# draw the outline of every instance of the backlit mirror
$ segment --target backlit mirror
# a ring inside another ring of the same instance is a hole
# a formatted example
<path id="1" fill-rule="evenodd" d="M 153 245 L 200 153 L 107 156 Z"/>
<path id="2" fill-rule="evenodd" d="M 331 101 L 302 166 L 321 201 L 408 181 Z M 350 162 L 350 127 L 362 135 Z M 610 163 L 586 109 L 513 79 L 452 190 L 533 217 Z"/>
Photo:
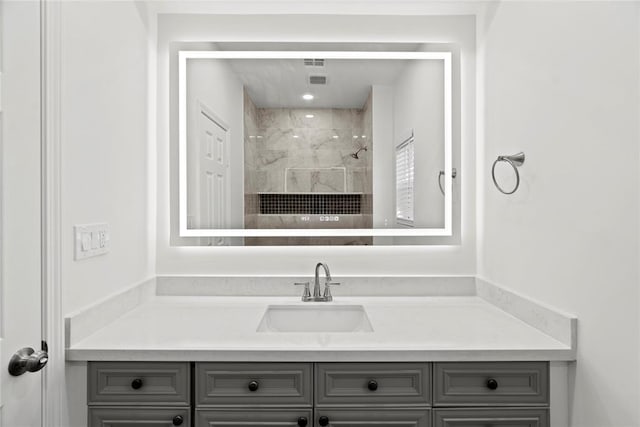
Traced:
<path id="1" fill-rule="evenodd" d="M 376 237 L 395 236 L 448 236 L 452 234 L 452 81 L 450 52 L 417 51 L 290 51 L 180 51 L 178 59 L 179 141 L 179 236 L 201 238 L 200 245 L 277 244 L 284 239 L 296 238 L 303 244 L 373 244 Z"/>

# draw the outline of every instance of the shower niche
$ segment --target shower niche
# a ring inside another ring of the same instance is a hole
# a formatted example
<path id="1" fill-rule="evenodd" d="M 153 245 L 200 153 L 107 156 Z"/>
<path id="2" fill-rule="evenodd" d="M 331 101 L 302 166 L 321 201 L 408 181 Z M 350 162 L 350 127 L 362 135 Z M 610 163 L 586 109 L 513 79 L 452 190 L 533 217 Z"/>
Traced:
<path id="1" fill-rule="evenodd" d="M 217 50 L 177 50 L 179 153 L 179 235 L 183 243 L 198 245 L 366 245 L 394 243 L 392 239 L 452 235 L 452 148 L 458 135 L 453 133 L 452 51 L 429 52 L 422 44 L 283 44 L 216 43 Z"/>

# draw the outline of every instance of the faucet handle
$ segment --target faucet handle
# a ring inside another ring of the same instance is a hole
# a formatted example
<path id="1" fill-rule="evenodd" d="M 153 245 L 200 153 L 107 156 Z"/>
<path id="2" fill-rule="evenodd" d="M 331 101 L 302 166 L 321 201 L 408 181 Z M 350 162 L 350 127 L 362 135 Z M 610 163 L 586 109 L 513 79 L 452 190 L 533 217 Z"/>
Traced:
<path id="1" fill-rule="evenodd" d="M 307 301 L 312 298 L 311 297 L 310 288 L 309 289 L 310 283 L 308 282 L 295 282 L 294 285 L 297 286 L 304 286 L 304 288 L 302 298 L 303 301 Z"/>
<path id="2" fill-rule="evenodd" d="M 332 297 L 330 289 L 330 286 L 336 286 L 342 284 L 338 282 L 331 282 L 327 281 L 325 284 L 324 290 L 323 297 L 325 301 L 332 301 Z"/>

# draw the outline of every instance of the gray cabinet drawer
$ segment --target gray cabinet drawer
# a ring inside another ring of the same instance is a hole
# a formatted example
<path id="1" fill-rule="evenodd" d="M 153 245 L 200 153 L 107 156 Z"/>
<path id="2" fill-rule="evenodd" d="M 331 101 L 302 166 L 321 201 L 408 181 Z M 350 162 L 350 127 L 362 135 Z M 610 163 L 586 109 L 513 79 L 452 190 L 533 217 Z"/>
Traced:
<path id="1" fill-rule="evenodd" d="M 303 426 L 312 427 L 312 413 L 311 409 L 290 410 L 281 409 L 245 410 L 235 409 L 237 410 L 197 410 L 195 417 L 196 420 L 195 427 L 251 427 L 255 426 L 276 427 L 301 427 Z"/>
<path id="2" fill-rule="evenodd" d="M 451 363 L 435 363 L 434 374 L 434 406 L 459 405 L 475 406 L 502 405 L 548 405 L 549 399 L 548 362 L 479 362 Z"/>
<path id="3" fill-rule="evenodd" d="M 231 406 L 238 405 L 261 406 L 312 406 L 312 364 L 308 363 L 197 363 L 196 368 L 196 406 Z"/>
<path id="4" fill-rule="evenodd" d="M 116 408 L 100 407 L 100 408 L 89 408 L 89 427 L 133 427 L 137 426 L 144 427 L 171 427 L 176 426 L 189 427 L 191 424 L 189 408 L 179 408 L 175 409 L 167 408 Z"/>
<path id="5" fill-rule="evenodd" d="M 124 405 L 133 404 L 156 405 L 190 405 L 189 363 L 143 362 L 89 362 L 88 367 L 88 405 Z"/>
<path id="6" fill-rule="evenodd" d="M 318 363 L 316 367 L 316 406 L 390 406 L 394 405 L 409 406 L 424 406 L 430 404 L 430 363 Z"/>
<path id="7" fill-rule="evenodd" d="M 427 409 L 384 409 L 362 408 L 357 410 L 349 409 L 335 409 L 325 410 L 319 409 L 315 411 L 315 422 L 314 426 L 320 426 L 321 417 L 326 417 L 328 422 L 327 426 L 334 427 L 361 427 L 365 426 L 388 427 L 431 427 L 431 411 Z"/>
<path id="8" fill-rule="evenodd" d="M 543 408 L 537 409 L 516 409 L 475 408 L 471 409 L 434 409 L 434 427 L 549 427 L 549 411 Z"/>

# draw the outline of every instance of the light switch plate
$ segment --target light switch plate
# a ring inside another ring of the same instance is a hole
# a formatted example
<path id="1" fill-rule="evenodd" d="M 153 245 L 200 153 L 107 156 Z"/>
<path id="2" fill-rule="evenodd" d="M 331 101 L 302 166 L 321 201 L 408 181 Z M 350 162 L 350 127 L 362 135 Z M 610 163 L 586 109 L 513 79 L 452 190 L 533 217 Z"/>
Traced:
<path id="1" fill-rule="evenodd" d="M 80 260 L 104 254 L 108 252 L 110 247 L 110 237 L 108 225 L 107 223 L 96 223 L 98 224 L 75 225 L 74 228 L 74 260 Z"/>

